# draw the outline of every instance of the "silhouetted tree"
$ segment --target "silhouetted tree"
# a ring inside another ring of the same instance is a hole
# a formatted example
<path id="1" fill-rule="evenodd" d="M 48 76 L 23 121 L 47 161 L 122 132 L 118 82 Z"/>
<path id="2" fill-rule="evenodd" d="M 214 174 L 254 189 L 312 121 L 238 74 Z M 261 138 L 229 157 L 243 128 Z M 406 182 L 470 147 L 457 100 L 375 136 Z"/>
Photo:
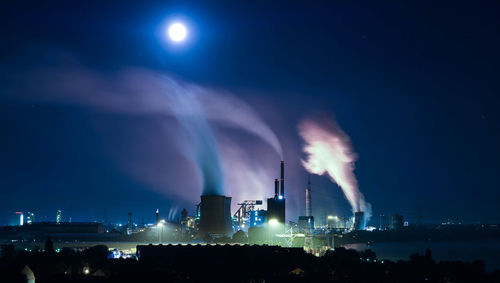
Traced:
<path id="1" fill-rule="evenodd" d="M 53 254 L 55 252 L 54 250 L 54 246 L 52 241 L 50 237 L 48 237 L 45 243 L 45 253 L 49 254 Z"/>
<path id="2" fill-rule="evenodd" d="M 373 261 L 376 259 L 376 253 L 369 249 L 366 249 L 360 253 L 360 257 L 364 259 L 364 260 Z"/>

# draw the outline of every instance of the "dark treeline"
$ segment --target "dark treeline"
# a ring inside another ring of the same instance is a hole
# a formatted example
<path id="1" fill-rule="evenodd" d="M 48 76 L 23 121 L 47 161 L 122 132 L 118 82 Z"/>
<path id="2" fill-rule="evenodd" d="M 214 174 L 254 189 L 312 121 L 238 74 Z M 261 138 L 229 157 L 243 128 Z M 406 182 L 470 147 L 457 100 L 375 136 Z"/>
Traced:
<path id="1" fill-rule="evenodd" d="M 315 257 L 297 248 L 284 248 L 273 246 L 232 246 L 228 245 L 210 246 L 195 245 L 185 246 L 163 246 L 156 250 L 154 246 L 146 247 L 154 252 L 137 259 L 108 259 L 109 252 L 106 246 L 95 246 L 81 251 L 65 248 L 56 253 L 49 242 L 44 251 L 16 251 L 12 245 L 3 245 L 0 261 L 0 282 L 27 282 L 24 274 L 35 276 L 37 283 L 50 282 L 500 282 L 500 271 L 486 272 L 483 261 L 465 262 L 434 262 L 429 249 L 424 255 L 414 254 L 406 261 L 393 262 L 377 259 L 376 254 L 369 250 L 360 253 L 353 250 L 338 248 L 322 257 Z"/>
<path id="2" fill-rule="evenodd" d="M 335 240 L 336 245 L 343 245 L 353 243 L 386 242 L 399 242 L 422 241 L 450 241 L 454 240 L 458 241 L 479 240 L 496 240 L 500 239 L 500 227 L 497 225 L 441 225 L 436 227 L 412 226 L 396 231 L 391 230 L 385 231 L 353 231 L 349 233 L 336 235 Z"/>

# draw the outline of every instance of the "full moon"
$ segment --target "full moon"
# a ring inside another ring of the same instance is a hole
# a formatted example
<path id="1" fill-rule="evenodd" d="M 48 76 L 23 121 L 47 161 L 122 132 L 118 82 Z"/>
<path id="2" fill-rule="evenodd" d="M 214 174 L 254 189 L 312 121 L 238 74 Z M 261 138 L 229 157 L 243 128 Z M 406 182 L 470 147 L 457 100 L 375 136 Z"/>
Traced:
<path id="1" fill-rule="evenodd" d="M 170 25 L 168 29 L 168 35 L 171 40 L 175 42 L 180 42 L 184 40 L 186 38 L 187 34 L 187 30 L 185 26 L 183 24 L 179 23 L 174 23 Z"/>

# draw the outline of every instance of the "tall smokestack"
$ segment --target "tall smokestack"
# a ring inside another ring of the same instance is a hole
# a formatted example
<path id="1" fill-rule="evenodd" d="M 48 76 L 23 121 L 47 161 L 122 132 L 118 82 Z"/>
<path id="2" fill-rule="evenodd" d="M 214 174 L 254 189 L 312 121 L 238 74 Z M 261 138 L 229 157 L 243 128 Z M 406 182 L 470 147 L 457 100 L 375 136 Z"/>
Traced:
<path id="1" fill-rule="evenodd" d="M 157 209 L 155 215 L 156 224 L 158 224 L 160 222 L 159 217 L 159 209 Z"/>
<path id="2" fill-rule="evenodd" d="M 280 195 L 284 197 L 284 161 L 281 161 L 281 191 Z"/>
<path id="3" fill-rule="evenodd" d="M 278 179 L 276 179 L 274 180 L 275 186 L 275 198 L 277 198 L 279 194 L 279 183 Z"/>
<path id="4" fill-rule="evenodd" d="M 308 177 L 308 181 L 306 189 L 306 216 L 312 216 L 312 211 L 311 194 L 311 189 L 310 174 Z"/>

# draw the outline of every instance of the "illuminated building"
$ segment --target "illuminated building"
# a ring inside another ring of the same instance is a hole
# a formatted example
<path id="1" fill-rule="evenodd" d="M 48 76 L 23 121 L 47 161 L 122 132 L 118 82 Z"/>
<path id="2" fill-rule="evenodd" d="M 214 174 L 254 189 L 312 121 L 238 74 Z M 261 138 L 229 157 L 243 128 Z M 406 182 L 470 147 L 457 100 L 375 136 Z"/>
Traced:
<path id="1" fill-rule="evenodd" d="M 35 221 L 35 214 L 32 212 L 27 212 L 26 215 L 26 223 L 29 224 L 33 224 Z"/>
<path id="2" fill-rule="evenodd" d="M 24 216 L 23 212 L 16 212 L 16 224 L 20 226 L 22 226 L 24 223 Z"/>
<path id="3" fill-rule="evenodd" d="M 56 223 L 61 223 L 62 219 L 62 212 L 61 210 L 57 210 L 56 217 Z"/>
<path id="4" fill-rule="evenodd" d="M 281 173 L 280 188 L 277 179 L 275 179 L 275 194 L 273 198 L 268 198 L 267 201 L 268 210 L 267 214 L 268 218 L 268 222 L 272 220 L 276 220 L 279 223 L 284 225 L 280 225 L 284 231 L 286 221 L 285 214 L 286 209 L 285 206 L 285 200 L 286 202 L 284 191 L 284 161 L 281 161 Z"/>
<path id="5" fill-rule="evenodd" d="M 330 215 L 329 216 L 328 214 L 326 224 L 327 222 L 327 228 L 330 229 L 337 228 L 341 228 L 339 224 L 340 220 L 338 216 Z M 344 228 L 346 227 L 341 227 Z"/>
<path id="6" fill-rule="evenodd" d="M 262 226 L 263 224 L 267 222 L 267 211 L 260 209 L 261 210 L 257 209 L 258 210 L 253 210 L 249 212 L 249 226 L 251 227 Z"/>

